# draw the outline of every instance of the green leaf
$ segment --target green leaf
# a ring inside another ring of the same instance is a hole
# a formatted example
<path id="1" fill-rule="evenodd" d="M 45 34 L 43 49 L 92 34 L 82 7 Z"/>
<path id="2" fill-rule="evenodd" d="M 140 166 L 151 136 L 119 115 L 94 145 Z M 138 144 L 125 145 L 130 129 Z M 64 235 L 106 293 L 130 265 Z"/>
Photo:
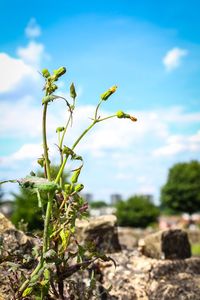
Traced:
<path id="1" fill-rule="evenodd" d="M 58 96 L 54 95 L 49 95 L 42 98 L 42 104 L 46 104 L 58 98 Z"/>
<path id="2" fill-rule="evenodd" d="M 60 233 L 60 235 L 62 242 L 62 247 L 64 251 L 67 247 L 69 242 L 70 234 L 69 230 L 62 229 Z"/>
<path id="3" fill-rule="evenodd" d="M 29 287 L 25 289 L 22 295 L 22 297 L 26 297 L 26 296 L 30 295 L 33 290 L 33 288 L 31 287 Z"/>
<path id="4" fill-rule="evenodd" d="M 55 190 L 59 188 L 57 184 L 56 183 L 52 181 L 48 181 L 47 179 L 41 177 L 33 176 L 27 176 L 26 178 L 19 180 L 18 181 L 22 188 L 26 188 L 32 190 L 32 192 L 38 193 L 37 192 L 38 189 L 39 191 L 40 192 L 55 192 Z"/>

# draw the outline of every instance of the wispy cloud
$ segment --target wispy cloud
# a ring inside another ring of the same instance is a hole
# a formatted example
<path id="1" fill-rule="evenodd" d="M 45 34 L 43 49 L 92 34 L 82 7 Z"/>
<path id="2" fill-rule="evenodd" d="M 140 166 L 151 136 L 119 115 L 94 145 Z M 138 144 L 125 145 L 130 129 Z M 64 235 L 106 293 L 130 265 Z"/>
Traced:
<path id="1" fill-rule="evenodd" d="M 171 71 L 179 67 L 181 63 L 182 58 L 188 55 L 188 50 L 175 47 L 167 52 L 163 59 L 163 63 L 167 71 Z"/>
<path id="2" fill-rule="evenodd" d="M 183 153 L 196 153 L 200 152 L 200 131 L 198 131 L 198 132 L 192 135 L 170 135 L 166 141 L 166 144 L 160 147 L 154 151 L 154 155 L 157 156 L 174 156 Z"/>
<path id="3" fill-rule="evenodd" d="M 37 23 L 36 19 L 35 18 L 31 18 L 26 28 L 25 29 L 25 33 L 28 38 L 35 38 L 40 36 L 41 34 L 41 28 Z"/>
<path id="4" fill-rule="evenodd" d="M 29 65 L 36 66 L 34 67 L 39 67 L 42 60 L 42 59 L 50 57 L 45 53 L 45 49 L 43 44 L 34 41 L 30 41 L 26 47 L 19 47 L 17 50 L 17 54 L 23 62 Z"/>

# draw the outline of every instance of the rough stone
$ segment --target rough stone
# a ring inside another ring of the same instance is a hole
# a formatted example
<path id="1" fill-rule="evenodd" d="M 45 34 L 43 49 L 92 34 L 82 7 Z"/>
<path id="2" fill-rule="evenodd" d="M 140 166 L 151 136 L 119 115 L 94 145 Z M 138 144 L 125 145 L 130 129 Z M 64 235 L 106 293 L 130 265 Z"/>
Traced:
<path id="1" fill-rule="evenodd" d="M 117 220 L 115 216 L 113 215 L 104 215 L 106 216 L 102 216 L 94 218 L 89 219 L 89 221 L 83 220 L 84 221 L 79 221 L 76 223 L 78 235 L 78 240 L 81 242 L 87 241 L 91 241 L 95 243 L 97 250 L 102 251 L 108 253 L 116 252 L 121 250 L 121 247 L 119 243 L 118 237 L 117 226 Z"/>
<path id="2" fill-rule="evenodd" d="M 182 259 L 191 257 L 191 247 L 189 242 L 187 233 L 184 231 L 179 229 L 175 229 L 173 230 L 159 231 L 159 232 L 152 234 L 151 234 L 147 236 L 143 239 L 139 241 L 139 248 L 142 254 L 143 254 L 149 257 L 159 259 Z"/>
<path id="3" fill-rule="evenodd" d="M 145 256 L 141 256 L 135 252 L 127 250 L 124 250 L 120 253 L 114 253 L 112 256 L 116 263 L 116 268 L 110 264 L 102 263 L 103 283 L 104 287 L 108 287 L 108 285 L 112 285 L 112 289 L 106 299 L 112 300 L 116 299 L 121 300 L 200 300 L 200 258 L 192 258 L 177 260 L 161 260 L 149 258 Z M 129 273 L 125 272 L 129 269 Z"/>
<path id="4" fill-rule="evenodd" d="M 0 235 L 2 235 L 5 231 L 9 229 L 13 229 L 15 228 L 13 224 L 1 213 L 0 214 Z"/>
<path id="5" fill-rule="evenodd" d="M 17 230 L 14 226 L 4 215 L 0 213 L 0 300 L 8 300 L 12 299 L 11 292 L 9 288 L 10 286 L 10 282 L 7 274 L 9 267 L 9 263 L 20 264 L 27 255 L 31 258 L 31 254 L 33 248 L 36 244 L 36 241 L 32 238 L 29 237 L 21 231 Z M 31 259 L 29 261 L 31 264 Z M 12 276 L 12 271 L 11 274 Z"/>

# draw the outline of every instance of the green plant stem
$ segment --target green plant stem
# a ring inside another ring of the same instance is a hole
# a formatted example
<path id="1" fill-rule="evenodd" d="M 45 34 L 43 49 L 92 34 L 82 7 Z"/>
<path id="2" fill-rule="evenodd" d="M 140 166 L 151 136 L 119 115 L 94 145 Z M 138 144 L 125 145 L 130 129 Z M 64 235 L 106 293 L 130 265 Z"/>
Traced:
<path id="1" fill-rule="evenodd" d="M 72 147 L 72 150 L 74 150 L 74 149 L 80 141 L 85 135 L 98 121 L 96 120 L 94 120 L 92 124 L 83 132 L 75 142 Z M 61 177 L 67 161 L 69 156 L 70 155 L 66 155 L 60 168 L 56 178 L 55 181 L 55 183 L 58 183 Z"/>
<path id="2" fill-rule="evenodd" d="M 66 125 L 61 138 L 59 144 L 60 153 L 61 161 L 61 167 L 63 163 L 63 155 L 62 151 L 63 143 L 66 132 L 71 120 L 72 116 L 70 113 L 70 115 Z M 62 188 L 63 182 L 62 175 L 61 173 L 60 180 L 60 185 Z M 62 172 L 63 174 L 63 169 Z"/>
<path id="3" fill-rule="evenodd" d="M 83 132 L 79 137 L 74 143 L 72 147 L 72 150 L 74 150 L 77 145 L 80 141 L 88 132 L 88 131 L 92 129 L 96 123 L 103 121 L 104 121 L 111 118 L 116 117 L 116 115 L 111 115 L 113 116 L 109 116 L 102 119 L 95 119 L 89 127 L 84 131 Z M 63 161 L 59 171 L 55 180 L 55 183 L 58 183 L 61 177 L 67 161 L 69 156 L 70 155 L 66 155 Z"/>
<path id="4" fill-rule="evenodd" d="M 112 118 L 116 117 L 116 113 L 115 115 L 112 115 L 98 120 L 98 122 L 101 122 L 106 120 Z"/>
<path id="5" fill-rule="evenodd" d="M 72 147 L 72 150 L 74 150 L 74 149 L 83 137 L 87 134 L 89 130 L 91 130 L 96 123 L 100 121 L 97 120 L 94 120 L 92 124 L 85 130 L 83 132 L 79 137 L 74 143 Z"/>
<path id="6" fill-rule="evenodd" d="M 22 294 L 27 287 L 28 287 L 31 280 L 36 274 L 37 276 L 37 274 L 43 266 L 44 260 L 42 256 L 40 259 L 40 261 L 32 273 L 30 277 L 30 278 L 25 281 L 24 282 L 19 289 L 20 294 Z"/>
<path id="7" fill-rule="evenodd" d="M 59 148 L 61 149 L 63 145 L 63 141 L 68 127 L 72 117 L 71 118 L 71 113 L 70 115 L 64 130 L 59 144 Z"/>
<path id="8" fill-rule="evenodd" d="M 47 141 L 46 130 L 46 123 L 47 107 L 47 103 L 45 103 L 44 106 L 43 113 L 42 126 L 43 142 L 44 155 L 46 168 L 47 174 L 48 181 L 49 180 L 51 180 L 50 163 L 49 164 L 48 149 Z"/>
<path id="9" fill-rule="evenodd" d="M 102 102 L 102 101 L 101 99 L 97 106 L 95 112 L 95 114 L 94 119 L 97 120 L 97 118 L 98 110 Z"/>
<path id="10" fill-rule="evenodd" d="M 40 258 L 40 260 L 38 264 L 32 273 L 30 277 L 30 279 L 26 280 L 22 285 L 19 290 L 22 293 L 28 287 L 31 280 L 35 275 L 37 275 L 43 266 L 45 261 L 44 257 L 44 253 L 48 250 L 49 244 L 49 236 L 48 231 L 50 220 L 52 209 L 53 194 L 48 194 L 48 201 L 46 211 L 46 212 L 43 235 L 43 245 L 42 254 Z M 43 115 L 42 125 L 43 131 L 43 142 L 44 154 L 46 169 L 47 173 L 47 177 L 49 181 L 51 180 L 50 165 L 48 155 L 48 149 L 46 133 L 46 120 L 47 108 L 47 104 L 44 104 Z"/>
<path id="11" fill-rule="evenodd" d="M 48 201 L 46 211 L 45 221 L 44 225 L 43 238 L 43 249 L 42 253 L 44 254 L 48 249 L 49 245 L 49 225 L 51 216 L 52 208 L 53 196 L 54 196 L 53 194 L 49 194 L 48 197 Z"/>

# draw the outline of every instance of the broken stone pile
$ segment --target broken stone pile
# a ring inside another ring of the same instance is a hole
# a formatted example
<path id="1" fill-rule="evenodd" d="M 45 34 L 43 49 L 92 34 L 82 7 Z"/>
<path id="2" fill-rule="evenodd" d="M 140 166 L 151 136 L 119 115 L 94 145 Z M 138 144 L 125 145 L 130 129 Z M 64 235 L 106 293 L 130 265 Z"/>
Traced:
<path id="1" fill-rule="evenodd" d="M 131 240 L 128 246 L 124 245 L 121 247 L 117 232 L 116 219 L 114 216 L 103 216 L 91 220 L 77 223 L 77 229 L 79 233 L 79 241 L 90 240 L 95 241 L 98 249 L 104 251 L 115 260 L 116 266 L 111 262 L 99 262 L 98 264 L 101 277 L 99 284 L 102 290 L 112 287 L 108 294 L 104 293 L 97 299 L 118 300 L 200 300 L 200 258 L 195 257 L 191 257 L 191 249 L 187 233 L 181 230 L 172 230 L 162 231 L 147 235 L 140 240 L 137 247 L 130 248 Z M 3 244 L 13 248 L 18 253 L 24 253 L 24 255 L 33 247 L 34 241 L 23 233 L 16 230 L 12 224 L 2 215 L 0 215 L 0 239 Z M 0 300 L 12 299 L 7 291 L 5 294 L 6 278 L 1 275 L 4 274 L 0 271 Z M 5 252 L 0 255 L 6 255 Z M 129 239 L 132 239 L 130 234 Z M 83 300 L 80 298 L 73 298 L 78 299 Z"/>

